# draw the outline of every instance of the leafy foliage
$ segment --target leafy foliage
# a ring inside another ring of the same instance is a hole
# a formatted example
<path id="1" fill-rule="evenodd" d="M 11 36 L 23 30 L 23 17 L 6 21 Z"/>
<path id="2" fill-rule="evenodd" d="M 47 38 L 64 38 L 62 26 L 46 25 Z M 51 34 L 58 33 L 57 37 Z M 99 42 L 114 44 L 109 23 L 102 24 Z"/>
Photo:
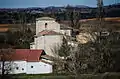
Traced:
<path id="1" fill-rule="evenodd" d="M 16 45 L 15 49 L 16 48 L 29 48 L 30 44 L 33 40 L 33 36 L 34 36 L 31 30 L 29 28 L 24 31 L 26 32 L 22 32 L 18 31 L 13 34 L 14 36 L 14 38 L 15 42 L 14 42 Z"/>

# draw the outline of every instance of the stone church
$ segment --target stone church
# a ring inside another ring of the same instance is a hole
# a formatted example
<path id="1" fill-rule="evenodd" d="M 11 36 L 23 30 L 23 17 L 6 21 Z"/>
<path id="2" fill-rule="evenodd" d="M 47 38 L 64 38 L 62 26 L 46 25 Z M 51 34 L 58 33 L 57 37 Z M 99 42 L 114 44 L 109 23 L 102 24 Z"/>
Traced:
<path id="1" fill-rule="evenodd" d="M 55 56 L 55 53 L 51 50 L 54 49 L 55 46 L 61 45 L 64 34 L 66 36 L 71 36 L 71 28 L 69 27 L 64 26 L 66 25 L 60 24 L 57 22 L 56 21 L 54 18 L 46 17 L 42 17 L 37 19 L 36 20 L 36 34 L 34 40 L 34 41 L 35 42 L 31 43 L 30 48 L 33 49 L 43 49 L 46 53 L 47 55 L 51 56 Z"/>

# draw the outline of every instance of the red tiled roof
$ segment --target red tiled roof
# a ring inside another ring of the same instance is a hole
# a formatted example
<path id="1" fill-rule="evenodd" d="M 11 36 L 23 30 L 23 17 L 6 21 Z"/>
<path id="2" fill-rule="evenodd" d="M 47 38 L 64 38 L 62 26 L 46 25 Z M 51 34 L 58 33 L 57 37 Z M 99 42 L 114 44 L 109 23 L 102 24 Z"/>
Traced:
<path id="1" fill-rule="evenodd" d="M 30 62 L 28 61 L 32 62 L 33 60 L 33 62 L 41 60 L 40 59 L 40 57 L 43 52 L 43 50 L 30 50 L 29 55 L 27 61 Z"/>
<path id="2" fill-rule="evenodd" d="M 22 60 L 27 61 L 27 56 L 28 58 L 29 52 L 31 50 L 27 49 L 16 49 L 16 50 L 11 59 L 12 60 Z"/>
<path id="3" fill-rule="evenodd" d="M 48 30 L 44 30 L 38 33 L 41 35 L 60 35 L 60 33 L 53 31 Z"/>
<path id="4" fill-rule="evenodd" d="M 35 62 L 40 61 L 40 59 L 38 58 L 40 58 L 42 53 L 44 53 L 44 51 L 42 50 L 37 50 L 23 49 L 16 49 L 15 54 L 14 52 L 9 60 L 7 59 L 9 61 L 10 60 L 15 61 L 22 61 Z"/>

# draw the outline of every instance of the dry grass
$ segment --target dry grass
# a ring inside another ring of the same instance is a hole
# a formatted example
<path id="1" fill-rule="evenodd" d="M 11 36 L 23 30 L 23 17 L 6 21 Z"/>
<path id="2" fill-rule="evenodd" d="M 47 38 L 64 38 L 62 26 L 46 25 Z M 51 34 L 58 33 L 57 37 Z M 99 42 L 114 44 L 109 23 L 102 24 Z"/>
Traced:
<path id="1" fill-rule="evenodd" d="M 112 17 L 114 18 L 110 17 L 112 18 L 104 18 L 105 21 L 111 21 L 120 22 L 120 17 Z M 91 18 L 93 19 L 85 19 L 80 21 L 93 21 L 97 19 L 95 18 Z"/>
<path id="2" fill-rule="evenodd" d="M 7 32 L 8 30 L 8 28 L 0 28 L 0 32 Z"/>

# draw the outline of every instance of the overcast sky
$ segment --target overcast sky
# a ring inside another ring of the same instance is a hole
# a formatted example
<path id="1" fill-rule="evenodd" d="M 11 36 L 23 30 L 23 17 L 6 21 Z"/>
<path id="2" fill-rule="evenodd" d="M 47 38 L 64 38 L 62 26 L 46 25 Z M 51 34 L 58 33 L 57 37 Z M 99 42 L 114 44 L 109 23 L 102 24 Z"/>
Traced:
<path id="1" fill-rule="evenodd" d="M 54 6 L 66 6 L 67 4 L 74 5 L 85 5 L 93 7 L 95 7 L 97 3 L 96 0 L 0 0 L 0 8 L 20 8 L 35 7 L 39 7 Z M 114 1 L 120 2 L 120 0 L 104 0 L 104 5 L 112 4 L 116 2 Z"/>

